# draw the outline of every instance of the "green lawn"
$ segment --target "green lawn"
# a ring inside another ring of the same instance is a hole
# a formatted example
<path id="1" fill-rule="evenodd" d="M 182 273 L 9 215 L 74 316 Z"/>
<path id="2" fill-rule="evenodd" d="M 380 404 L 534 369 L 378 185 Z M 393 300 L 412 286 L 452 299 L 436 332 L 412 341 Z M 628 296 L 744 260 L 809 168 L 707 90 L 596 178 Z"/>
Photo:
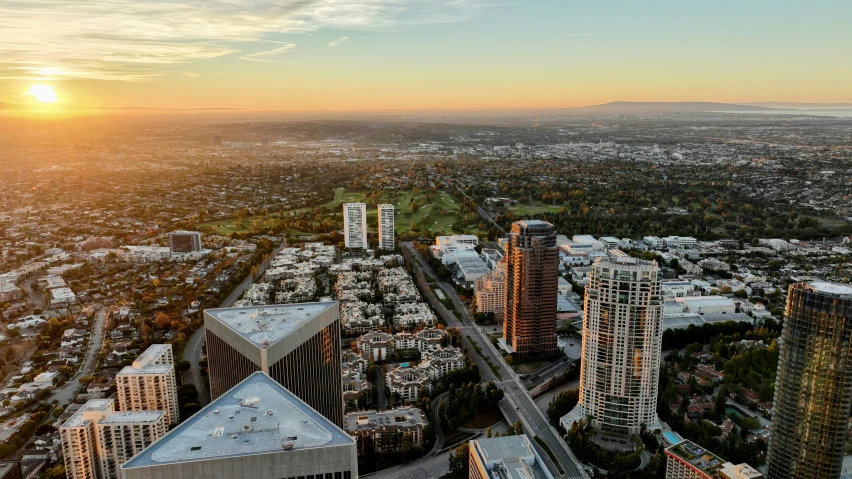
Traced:
<path id="1" fill-rule="evenodd" d="M 523 217 L 534 216 L 543 213 L 555 213 L 560 211 L 562 207 L 561 205 L 549 205 L 536 201 L 525 204 L 519 204 L 515 206 L 508 207 L 507 210 L 519 217 Z"/>
<path id="2" fill-rule="evenodd" d="M 379 203 L 389 203 L 395 205 L 395 230 L 399 233 L 410 231 L 412 223 L 418 230 L 424 225 L 432 232 L 444 231 L 448 234 L 452 233 L 452 226 L 460 219 L 460 208 L 453 196 L 445 192 L 432 193 L 428 192 L 399 191 L 383 193 L 379 199 Z M 196 226 L 213 228 L 217 234 L 226 235 L 250 232 L 252 221 L 263 218 L 259 216 L 251 216 L 241 219 L 228 219 L 200 223 Z M 349 202 L 366 202 L 367 196 L 364 192 L 351 191 L 341 187 L 334 189 L 335 198 L 321 206 L 341 214 L 341 204 Z M 378 212 L 375 207 L 367 210 L 368 229 L 376 232 Z M 310 207 L 284 211 L 284 215 L 301 213 L 312 210 Z M 415 213 L 411 206 L 413 200 L 421 206 Z M 291 235 L 308 235 L 313 234 L 292 230 Z M 426 195 L 432 195 L 431 202 L 426 203 Z M 476 224 L 465 225 L 471 229 L 476 229 Z M 272 218 L 277 218 L 278 214 L 272 214 Z"/>
<path id="3" fill-rule="evenodd" d="M 395 208 L 395 230 L 399 233 L 410 231 L 412 223 L 418 228 L 424 225 L 432 232 L 441 231 L 451 233 L 452 225 L 459 220 L 460 208 L 453 196 L 445 192 L 432 193 L 428 192 L 399 191 L 395 192 L 385 192 L 379 197 L 378 202 L 393 204 Z M 366 202 L 367 195 L 362 192 L 353 192 L 340 187 L 335 190 L 335 199 L 322 205 L 327 208 L 340 210 L 342 204 L 348 202 Z M 371 231 L 376 231 L 378 212 L 374 207 L 367 210 L 368 226 Z M 420 207 L 416 213 L 411 206 L 413 202 L 419 203 Z M 432 195 L 431 202 L 426 202 L 426 195 Z M 472 228 L 477 225 L 467 225 Z"/>

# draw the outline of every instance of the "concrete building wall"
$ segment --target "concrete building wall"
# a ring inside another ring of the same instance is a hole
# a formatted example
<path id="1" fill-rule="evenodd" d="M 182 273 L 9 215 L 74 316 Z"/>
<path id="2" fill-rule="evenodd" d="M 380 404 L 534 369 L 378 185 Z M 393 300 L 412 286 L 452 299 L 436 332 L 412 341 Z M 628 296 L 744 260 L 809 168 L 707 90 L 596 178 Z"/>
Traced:
<path id="1" fill-rule="evenodd" d="M 182 479 L 193 478 L 216 479 L 285 479 L 312 476 L 326 478 L 326 474 L 331 474 L 332 479 L 357 479 L 357 447 L 354 441 L 348 445 L 329 447 L 322 447 L 270 453 L 229 457 L 199 461 L 131 468 L 122 471 L 122 479 Z"/>

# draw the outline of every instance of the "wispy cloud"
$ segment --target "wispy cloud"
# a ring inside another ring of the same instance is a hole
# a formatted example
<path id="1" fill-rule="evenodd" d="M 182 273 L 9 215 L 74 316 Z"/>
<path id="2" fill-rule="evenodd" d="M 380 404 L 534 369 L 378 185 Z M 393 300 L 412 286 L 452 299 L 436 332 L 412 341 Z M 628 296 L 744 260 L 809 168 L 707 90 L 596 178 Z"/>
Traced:
<path id="1" fill-rule="evenodd" d="M 182 75 L 193 78 L 198 77 L 199 77 L 199 75 L 198 73 L 190 72 L 181 72 Z"/>
<path id="2" fill-rule="evenodd" d="M 266 62 L 277 62 L 277 60 L 272 60 L 258 57 L 266 57 L 289 52 L 298 45 L 290 43 L 285 43 L 283 46 L 250 54 L 240 56 L 240 59 L 249 61 Z"/>
<path id="3" fill-rule="evenodd" d="M 249 49 L 252 43 L 267 41 L 271 35 L 313 33 L 324 29 L 389 30 L 419 24 L 443 23 L 460 21 L 478 12 L 489 0 L 143 0 L 1 0 L 0 5 L 0 78 L 84 78 L 106 80 L 146 81 L 165 73 L 163 66 L 219 57 Z M 241 55 L 242 59 L 263 57 L 287 51 L 273 48 L 269 54 L 252 53 Z"/>
<path id="4" fill-rule="evenodd" d="M 349 41 L 349 37 L 347 36 L 342 36 L 330 42 L 327 46 L 330 47 L 336 47 L 344 43 Z"/>

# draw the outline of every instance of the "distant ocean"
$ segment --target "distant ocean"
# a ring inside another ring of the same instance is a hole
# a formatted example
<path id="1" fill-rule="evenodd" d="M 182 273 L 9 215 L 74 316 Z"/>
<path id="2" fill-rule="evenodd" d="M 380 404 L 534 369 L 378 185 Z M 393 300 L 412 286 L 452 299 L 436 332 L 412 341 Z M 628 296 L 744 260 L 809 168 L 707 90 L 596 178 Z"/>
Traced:
<path id="1" fill-rule="evenodd" d="M 793 115 L 841 117 L 852 117 L 852 109 L 813 109 L 809 110 L 803 109 L 767 109 L 769 110 L 755 111 L 719 111 L 715 113 L 745 114 L 750 115 Z"/>

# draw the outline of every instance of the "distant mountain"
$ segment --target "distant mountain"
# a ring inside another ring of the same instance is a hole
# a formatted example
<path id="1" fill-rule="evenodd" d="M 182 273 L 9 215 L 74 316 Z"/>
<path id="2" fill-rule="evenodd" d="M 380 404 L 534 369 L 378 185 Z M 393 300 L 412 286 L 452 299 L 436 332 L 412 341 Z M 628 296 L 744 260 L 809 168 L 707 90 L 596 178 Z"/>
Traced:
<path id="1" fill-rule="evenodd" d="M 741 104 L 748 106 L 757 106 L 775 109 L 845 109 L 852 109 L 852 103 L 807 103 L 770 101 L 768 102 L 753 102 Z"/>
<path id="2" fill-rule="evenodd" d="M 733 112 L 757 112 L 771 110 L 762 106 L 707 102 L 634 102 L 618 101 L 599 105 L 565 109 L 571 113 L 588 114 L 650 114 L 673 113 L 696 113 L 720 111 Z"/>

